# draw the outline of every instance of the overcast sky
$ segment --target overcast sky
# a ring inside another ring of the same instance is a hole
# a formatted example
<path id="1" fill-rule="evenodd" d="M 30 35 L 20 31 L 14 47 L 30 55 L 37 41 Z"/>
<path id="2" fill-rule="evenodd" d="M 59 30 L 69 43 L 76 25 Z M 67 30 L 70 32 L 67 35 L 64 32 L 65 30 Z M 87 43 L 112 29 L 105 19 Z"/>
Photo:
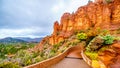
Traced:
<path id="1" fill-rule="evenodd" d="M 52 33 L 53 29 L 53 27 L 54 21 L 58 20 L 59 21 L 61 16 L 62 16 L 63 13 L 68 12 L 72 13 L 72 12 L 77 10 L 77 8 L 83 5 L 87 4 L 88 0 L 0 0 L 0 38 L 9 37 L 39 37 L 49 35 Z"/>

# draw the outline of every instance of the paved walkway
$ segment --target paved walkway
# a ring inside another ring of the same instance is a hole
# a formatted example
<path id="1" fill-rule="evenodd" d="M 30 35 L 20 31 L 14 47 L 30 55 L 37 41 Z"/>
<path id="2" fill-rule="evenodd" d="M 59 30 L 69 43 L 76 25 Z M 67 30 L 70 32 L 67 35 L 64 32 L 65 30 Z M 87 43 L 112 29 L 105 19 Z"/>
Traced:
<path id="1" fill-rule="evenodd" d="M 50 67 L 47 68 L 91 68 L 82 60 L 84 59 L 76 59 L 70 58 L 66 58 L 64 59 L 58 63 Z"/>

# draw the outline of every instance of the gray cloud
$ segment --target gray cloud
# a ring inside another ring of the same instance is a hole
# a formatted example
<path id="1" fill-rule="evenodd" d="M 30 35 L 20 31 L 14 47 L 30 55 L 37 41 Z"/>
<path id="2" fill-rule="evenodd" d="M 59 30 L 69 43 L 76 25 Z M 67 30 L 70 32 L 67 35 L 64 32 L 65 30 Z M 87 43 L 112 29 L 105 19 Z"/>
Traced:
<path id="1" fill-rule="evenodd" d="M 53 31 L 52 28 L 53 30 L 53 25 L 54 21 L 59 20 L 62 14 L 67 11 L 70 12 L 71 12 L 77 9 L 79 5 L 80 6 L 83 5 L 87 3 L 87 0 L 0 0 L 0 32 L 1 30 L 0 35 L 0 37 L 13 36 L 43 36 L 48 35 Z M 9 33 L 11 34 L 7 34 L 7 31 L 11 32 Z M 24 30 L 25 29 L 27 30 Z"/>

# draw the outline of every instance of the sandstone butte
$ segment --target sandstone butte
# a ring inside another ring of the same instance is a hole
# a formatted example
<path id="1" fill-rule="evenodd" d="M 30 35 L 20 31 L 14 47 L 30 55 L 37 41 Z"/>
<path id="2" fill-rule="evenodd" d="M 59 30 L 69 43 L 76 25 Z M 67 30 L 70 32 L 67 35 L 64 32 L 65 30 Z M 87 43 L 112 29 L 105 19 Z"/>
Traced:
<path id="1" fill-rule="evenodd" d="M 62 17 L 61 18 L 60 22 L 56 21 L 55 21 L 54 25 L 53 29 L 54 27 L 53 33 L 51 35 L 44 38 L 42 40 L 38 45 L 34 47 L 34 50 L 41 50 L 39 51 L 43 50 L 43 47 L 46 43 L 49 44 L 50 48 L 53 45 L 58 43 L 65 39 L 67 39 L 72 36 L 75 32 L 82 30 L 86 30 L 92 28 L 93 33 L 94 32 L 98 29 L 96 28 L 105 29 L 112 31 L 119 29 L 120 29 L 120 0 L 95 0 L 94 2 L 90 1 L 89 1 L 87 5 L 79 7 L 76 12 L 72 13 L 73 14 L 68 13 L 64 13 Z M 113 43 L 113 47 L 117 48 L 118 52 L 119 52 L 120 48 L 119 44 L 115 44 L 115 46 Z M 105 2 L 108 1 L 110 2 Z M 118 36 L 120 36 L 119 34 Z M 120 53 L 118 53 L 116 53 L 118 54 Z M 119 56 L 118 57 L 119 59 Z M 103 60 L 104 62 L 104 59 Z"/>
<path id="2" fill-rule="evenodd" d="M 90 1 L 87 5 L 79 7 L 76 12 L 72 13 L 73 14 L 68 13 L 64 13 L 62 17 L 61 18 L 60 22 L 56 21 L 54 23 L 54 29 L 52 34 L 51 35 L 44 38 L 42 40 L 35 48 L 35 50 L 42 50 L 42 47 L 46 42 L 50 44 L 51 45 L 57 44 L 58 43 L 63 40 L 68 38 L 77 31 L 81 30 L 85 30 L 91 28 L 95 29 L 92 31 L 94 31 L 99 27 L 100 29 L 115 30 L 120 28 L 120 0 L 113 0 L 109 3 L 108 3 L 104 0 L 95 0 L 95 2 Z"/>

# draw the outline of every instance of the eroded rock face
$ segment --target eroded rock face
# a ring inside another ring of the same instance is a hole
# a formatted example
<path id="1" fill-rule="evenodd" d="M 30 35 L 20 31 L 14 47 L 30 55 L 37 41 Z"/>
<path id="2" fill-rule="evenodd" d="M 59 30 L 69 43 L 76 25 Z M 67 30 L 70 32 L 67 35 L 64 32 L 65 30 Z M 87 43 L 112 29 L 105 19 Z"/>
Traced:
<path id="1" fill-rule="evenodd" d="M 62 17 L 61 18 L 60 23 L 56 21 L 54 24 L 54 30 L 52 34 L 50 34 L 52 35 L 48 37 L 46 41 L 48 41 L 49 44 L 52 45 L 56 44 L 65 39 L 69 37 L 73 34 L 74 34 L 75 31 L 86 30 L 90 28 L 92 28 L 97 29 L 95 28 L 107 29 L 112 30 L 120 28 L 120 26 L 117 25 L 120 25 L 120 1 L 118 0 L 110 0 L 112 1 L 108 3 L 108 2 L 105 1 L 107 0 L 95 0 L 95 2 L 90 2 L 86 5 L 78 8 L 78 9 L 75 13 L 69 14 L 71 13 L 64 13 Z M 40 43 L 39 45 L 44 45 Z M 45 40 L 44 38 L 43 40 Z"/>
<path id="2" fill-rule="evenodd" d="M 108 68 L 120 68 L 120 41 L 116 41 L 116 43 L 109 45 L 111 46 L 102 52 L 98 54 L 98 56 L 99 60 L 103 62 L 106 66 Z"/>

